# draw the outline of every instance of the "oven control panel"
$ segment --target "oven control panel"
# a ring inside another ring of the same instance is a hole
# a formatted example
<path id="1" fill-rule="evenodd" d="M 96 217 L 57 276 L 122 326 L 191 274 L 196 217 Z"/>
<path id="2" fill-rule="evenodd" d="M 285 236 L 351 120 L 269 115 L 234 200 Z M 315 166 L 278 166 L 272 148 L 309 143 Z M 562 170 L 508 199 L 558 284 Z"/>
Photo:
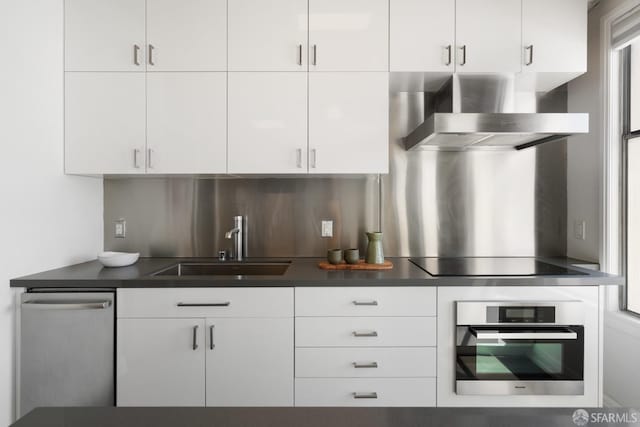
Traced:
<path id="1" fill-rule="evenodd" d="M 486 319 L 487 323 L 555 323 L 555 311 L 556 307 L 552 306 L 486 306 Z"/>

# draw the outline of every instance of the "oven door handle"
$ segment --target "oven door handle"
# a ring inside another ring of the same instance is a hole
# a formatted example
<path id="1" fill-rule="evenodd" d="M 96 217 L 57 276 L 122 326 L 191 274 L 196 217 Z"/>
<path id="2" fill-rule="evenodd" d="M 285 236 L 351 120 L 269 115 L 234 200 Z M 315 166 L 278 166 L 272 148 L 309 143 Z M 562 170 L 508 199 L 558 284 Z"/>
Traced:
<path id="1" fill-rule="evenodd" d="M 470 329 L 478 340 L 533 340 L 538 339 L 561 340 L 576 340 L 578 336 L 577 333 L 569 330 L 558 332 L 550 332 L 546 331 L 542 332 L 501 332 L 496 330 L 478 331 L 474 329 Z"/>

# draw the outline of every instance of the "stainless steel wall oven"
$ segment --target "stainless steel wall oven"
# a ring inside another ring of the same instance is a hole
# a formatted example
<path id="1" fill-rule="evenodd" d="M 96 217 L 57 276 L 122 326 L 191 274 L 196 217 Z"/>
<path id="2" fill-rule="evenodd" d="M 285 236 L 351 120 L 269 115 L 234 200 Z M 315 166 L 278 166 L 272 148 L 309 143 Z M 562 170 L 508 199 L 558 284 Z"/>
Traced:
<path id="1" fill-rule="evenodd" d="M 462 395 L 584 395 L 584 316 L 581 301 L 557 302 L 494 302 L 458 301 L 456 305 L 456 393 Z"/>

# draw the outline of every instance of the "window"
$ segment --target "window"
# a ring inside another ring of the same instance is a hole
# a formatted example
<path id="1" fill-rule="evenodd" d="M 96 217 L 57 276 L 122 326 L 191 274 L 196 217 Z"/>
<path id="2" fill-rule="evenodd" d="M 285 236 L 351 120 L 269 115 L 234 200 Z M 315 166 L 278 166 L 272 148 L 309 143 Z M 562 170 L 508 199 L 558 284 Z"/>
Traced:
<path id="1" fill-rule="evenodd" d="M 625 267 L 627 280 L 626 291 L 626 309 L 640 315 L 640 38 L 637 38 L 621 51 L 622 81 L 621 91 L 622 95 L 622 150 L 624 163 L 625 203 L 626 234 L 625 239 Z"/>

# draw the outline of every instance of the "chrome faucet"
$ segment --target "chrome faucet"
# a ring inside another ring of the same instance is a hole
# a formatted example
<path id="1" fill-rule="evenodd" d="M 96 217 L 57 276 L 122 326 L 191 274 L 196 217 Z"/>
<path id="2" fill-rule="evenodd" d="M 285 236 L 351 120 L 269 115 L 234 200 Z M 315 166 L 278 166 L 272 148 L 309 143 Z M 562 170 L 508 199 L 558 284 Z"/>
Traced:
<path id="1" fill-rule="evenodd" d="M 242 261 L 244 257 L 244 243 L 243 220 L 243 216 L 234 216 L 234 228 L 230 230 L 225 233 L 225 239 L 234 239 L 234 245 L 233 252 L 230 257 L 238 261 Z"/>

